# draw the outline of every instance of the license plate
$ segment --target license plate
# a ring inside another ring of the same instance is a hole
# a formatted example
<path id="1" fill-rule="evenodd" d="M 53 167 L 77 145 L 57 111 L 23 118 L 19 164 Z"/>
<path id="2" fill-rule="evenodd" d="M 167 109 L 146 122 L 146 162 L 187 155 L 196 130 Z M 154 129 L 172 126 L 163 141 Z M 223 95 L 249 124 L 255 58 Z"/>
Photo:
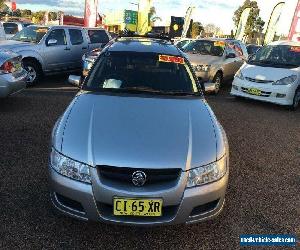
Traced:
<path id="1" fill-rule="evenodd" d="M 123 198 L 116 197 L 114 200 L 113 213 L 117 216 L 144 216 L 155 217 L 162 216 L 162 203 L 163 203 L 162 199 L 143 199 L 127 198 Z"/>
<path id="2" fill-rule="evenodd" d="M 248 94 L 259 96 L 261 95 L 261 90 L 254 88 L 249 88 L 247 91 Z"/>

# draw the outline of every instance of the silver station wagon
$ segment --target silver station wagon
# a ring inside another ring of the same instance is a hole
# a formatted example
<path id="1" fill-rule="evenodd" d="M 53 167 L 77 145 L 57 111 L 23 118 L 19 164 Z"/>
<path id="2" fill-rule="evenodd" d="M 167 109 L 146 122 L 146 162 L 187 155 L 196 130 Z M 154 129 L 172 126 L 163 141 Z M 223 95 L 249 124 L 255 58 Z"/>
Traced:
<path id="1" fill-rule="evenodd" d="M 80 86 L 80 90 L 65 112 L 55 124 L 52 135 L 49 169 L 49 178 L 51 190 L 51 199 L 55 207 L 65 214 L 81 219 L 112 223 L 148 226 L 198 222 L 213 218 L 220 213 L 224 205 L 229 173 L 229 150 L 225 132 L 204 98 L 193 69 L 184 54 L 167 40 L 144 37 L 121 37 L 103 50 L 83 83 L 73 75 L 68 79 L 74 84 Z"/>

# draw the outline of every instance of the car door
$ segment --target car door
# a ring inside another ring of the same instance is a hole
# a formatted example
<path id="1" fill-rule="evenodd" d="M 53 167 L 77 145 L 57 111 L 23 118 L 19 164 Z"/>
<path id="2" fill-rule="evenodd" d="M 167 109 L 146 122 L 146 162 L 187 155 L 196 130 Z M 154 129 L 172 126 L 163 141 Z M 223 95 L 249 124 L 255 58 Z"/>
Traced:
<path id="1" fill-rule="evenodd" d="M 248 55 L 246 55 L 244 51 L 239 43 L 240 42 L 234 41 L 234 45 L 233 50 L 234 48 L 237 57 L 236 58 L 234 68 L 234 72 L 235 70 L 234 74 L 236 73 L 243 64 L 246 59 L 247 61 Z"/>
<path id="2" fill-rule="evenodd" d="M 222 66 L 223 64 L 223 75 L 225 79 L 229 79 L 233 77 L 236 72 L 237 64 L 236 65 L 237 57 L 236 52 L 230 44 L 226 46 L 224 55 L 223 60 L 224 60 Z M 235 58 L 230 58 L 227 56 L 231 54 L 234 54 L 235 56 Z"/>
<path id="3" fill-rule="evenodd" d="M 47 72 L 48 71 L 58 71 L 67 70 L 71 68 L 72 68 L 72 56 L 70 46 L 70 44 L 68 43 L 65 29 L 61 28 L 56 28 L 51 30 L 50 30 L 48 35 L 45 41 L 43 52 L 43 57 L 46 63 Z"/>
<path id="4" fill-rule="evenodd" d="M 83 34 L 82 29 L 70 28 L 68 28 L 69 38 L 70 38 L 72 61 L 72 67 L 75 68 L 80 68 L 82 64 L 82 57 L 88 50 L 88 45 L 89 47 L 87 40 L 85 39 L 84 38 Z"/>
<path id="5" fill-rule="evenodd" d="M 87 34 L 89 38 L 90 42 L 90 46 L 89 50 L 92 50 L 96 48 L 100 48 L 107 44 L 111 38 L 110 36 L 105 30 L 101 29 L 87 29 Z"/>

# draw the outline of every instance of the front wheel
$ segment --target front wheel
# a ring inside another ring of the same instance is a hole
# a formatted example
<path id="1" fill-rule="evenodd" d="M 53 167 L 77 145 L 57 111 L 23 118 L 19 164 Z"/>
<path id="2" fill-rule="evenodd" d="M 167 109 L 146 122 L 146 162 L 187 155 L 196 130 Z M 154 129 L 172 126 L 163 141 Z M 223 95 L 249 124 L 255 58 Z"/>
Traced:
<path id="1" fill-rule="evenodd" d="M 300 88 L 298 88 L 295 93 L 294 100 L 293 98 L 293 103 L 290 107 L 291 110 L 295 110 L 299 107 L 300 101 Z"/>
<path id="2" fill-rule="evenodd" d="M 221 72 L 217 72 L 213 79 L 213 83 L 215 83 L 215 94 L 219 94 L 218 93 L 222 84 L 223 78 L 223 76 Z"/>
<path id="3" fill-rule="evenodd" d="M 41 78 L 42 74 L 41 70 L 39 66 L 36 62 L 30 60 L 26 60 L 23 62 L 23 66 L 24 68 L 28 73 L 27 81 L 26 82 L 27 86 L 31 86 L 37 84 Z"/>

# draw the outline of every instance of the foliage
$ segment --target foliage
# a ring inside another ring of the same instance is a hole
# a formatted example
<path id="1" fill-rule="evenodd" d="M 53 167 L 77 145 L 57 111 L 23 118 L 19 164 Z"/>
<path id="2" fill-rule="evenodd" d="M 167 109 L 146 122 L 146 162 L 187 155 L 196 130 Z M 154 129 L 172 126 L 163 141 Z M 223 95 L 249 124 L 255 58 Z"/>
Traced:
<path id="1" fill-rule="evenodd" d="M 39 11 L 34 13 L 33 12 L 32 16 L 34 20 L 35 23 L 40 23 L 44 20 L 45 12 L 46 11 Z"/>
<path id="2" fill-rule="evenodd" d="M 193 22 L 192 26 L 191 37 L 194 38 L 195 38 L 201 34 L 201 33 L 204 29 L 203 25 L 199 22 Z"/>
<path id="3" fill-rule="evenodd" d="M 257 1 L 247 0 L 245 0 L 242 6 L 238 6 L 240 7 L 234 12 L 233 20 L 236 27 L 237 28 L 239 24 L 241 16 L 243 12 L 246 8 L 251 8 L 245 29 L 245 35 L 251 36 L 256 32 L 262 32 L 265 22 L 263 21 L 259 15 L 260 14 L 260 10 L 258 6 Z"/>

